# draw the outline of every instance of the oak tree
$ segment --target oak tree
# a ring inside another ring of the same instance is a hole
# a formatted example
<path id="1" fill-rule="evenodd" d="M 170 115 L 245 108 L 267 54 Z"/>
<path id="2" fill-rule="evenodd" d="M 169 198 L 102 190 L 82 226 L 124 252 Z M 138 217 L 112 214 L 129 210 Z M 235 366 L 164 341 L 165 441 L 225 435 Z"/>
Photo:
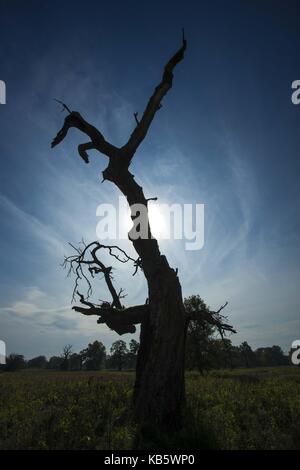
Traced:
<path id="1" fill-rule="evenodd" d="M 130 170 L 134 156 L 145 138 L 153 120 L 162 105 L 162 100 L 173 85 L 174 68 L 184 59 L 187 43 L 183 32 L 181 46 L 165 65 L 161 80 L 155 88 L 140 119 L 135 112 L 135 127 L 124 146 L 118 147 L 107 141 L 101 131 L 85 120 L 79 112 L 70 110 L 63 102 L 63 108 L 68 114 L 61 129 L 52 142 L 52 148 L 61 143 L 71 128 L 77 129 L 87 137 L 86 141 L 78 146 L 78 153 L 85 163 L 89 162 L 88 150 L 96 150 L 107 158 L 107 166 L 103 173 L 103 181 L 113 183 L 126 198 L 131 211 L 133 226 L 127 235 L 136 253 L 136 258 L 132 258 L 123 250 L 116 246 L 103 245 L 100 240 L 74 247 L 75 251 L 73 255 L 66 257 L 64 263 L 76 277 L 73 297 L 78 296 L 81 305 L 73 307 L 75 311 L 85 315 L 94 315 L 98 317 L 98 323 L 103 323 L 120 335 L 136 332 L 136 325 L 140 325 L 140 343 L 137 360 L 134 394 L 134 409 L 139 424 L 150 423 L 169 429 L 180 428 L 185 394 L 184 367 L 186 331 L 190 320 L 208 321 L 224 330 L 233 330 L 231 326 L 224 323 L 220 312 L 185 312 L 181 287 L 177 271 L 170 266 L 167 259 L 160 251 L 158 243 L 152 234 L 148 216 L 148 204 L 150 199 L 146 197 L 142 188 Z M 112 274 L 112 266 L 105 264 L 100 255 L 107 251 L 115 262 L 133 262 L 135 272 L 141 268 L 146 280 L 148 301 L 142 305 L 123 306 L 123 290 L 117 291 L 113 283 Z M 96 304 L 90 300 L 91 288 L 89 277 L 94 277 L 100 274 L 103 277 L 111 297 L 110 300 Z M 85 295 L 79 292 L 80 280 L 85 280 L 89 286 Z M 141 214 L 136 213 L 136 204 L 143 208 L 143 219 L 141 225 Z M 140 231 L 141 237 L 133 236 Z"/>

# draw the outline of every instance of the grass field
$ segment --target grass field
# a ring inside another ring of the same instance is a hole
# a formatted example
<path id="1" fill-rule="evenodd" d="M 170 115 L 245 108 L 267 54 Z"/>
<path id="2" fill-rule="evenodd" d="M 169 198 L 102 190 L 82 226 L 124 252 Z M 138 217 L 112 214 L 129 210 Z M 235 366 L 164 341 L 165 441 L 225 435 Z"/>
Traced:
<path id="1" fill-rule="evenodd" d="M 139 446 L 146 449 L 204 449 L 300 449 L 300 368 L 292 367 L 214 371 L 204 378 L 195 372 L 187 373 L 187 401 L 184 429 L 173 436 L 161 434 L 156 430 L 146 430 L 143 435 L 143 441 L 139 440 L 137 430 L 133 422 L 130 409 L 134 376 L 133 372 L 79 372 L 25 371 L 0 374 L 0 449 L 131 449 Z"/>

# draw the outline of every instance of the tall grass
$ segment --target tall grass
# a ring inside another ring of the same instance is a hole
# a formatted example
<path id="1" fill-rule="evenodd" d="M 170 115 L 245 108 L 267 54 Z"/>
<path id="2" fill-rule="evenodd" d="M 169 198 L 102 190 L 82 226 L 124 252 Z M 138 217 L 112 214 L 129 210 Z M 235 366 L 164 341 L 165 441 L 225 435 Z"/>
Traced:
<path id="1" fill-rule="evenodd" d="M 28 371 L 0 374 L 0 449 L 128 449 L 138 447 L 146 449 L 203 449 L 207 448 L 228 449 L 300 449 L 300 369 L 291 367 L 229 371 L 216 371 L 203 378 L 197 373 L 187 373 L 187 400 L 183 430 L 173 434 L 164 434 L 157 429 L 144 429 L 141 434 L 134 423 L 131 411 L 132 388 L 134 377 L 132 373 L 94 372 L 70 372 Z"/>

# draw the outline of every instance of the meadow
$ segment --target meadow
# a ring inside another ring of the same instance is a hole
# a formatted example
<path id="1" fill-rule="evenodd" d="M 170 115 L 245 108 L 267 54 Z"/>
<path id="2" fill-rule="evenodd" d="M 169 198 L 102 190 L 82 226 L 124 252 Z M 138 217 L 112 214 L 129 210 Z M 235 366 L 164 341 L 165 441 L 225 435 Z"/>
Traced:
<path id="1" fill-rule="evenodd" d="M 186 378 L 187 400 L 183 430 L 171 436 L 162 434 L 156 429 L 143 430 L 143 439 L 134 423 L 130 408 L 134 378 L 134 372 L 101 371 L 65 372 L 30 370 L 0 374 L 0 449 L 103 449 L 115 450 L 139 448 L 150 449 L 300 449 L 300 368 L 288 366 L 270 368 L 217 370 L 204 377 L 196 372 L 188 372 Z"/>

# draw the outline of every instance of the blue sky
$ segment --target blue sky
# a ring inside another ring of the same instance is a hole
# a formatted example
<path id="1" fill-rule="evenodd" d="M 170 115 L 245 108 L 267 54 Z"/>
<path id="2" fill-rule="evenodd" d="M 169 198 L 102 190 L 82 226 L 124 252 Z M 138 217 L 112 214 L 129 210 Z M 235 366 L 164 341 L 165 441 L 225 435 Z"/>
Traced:
<path id="1" fill-rule="evenodd" d="M 132 170 L 148 197 L 158 196 L 161 203 L 203 203 L 205 207 L 205 245 L 199 252 L 186 251 L 181 241 L 161 241 L 161 248 L 173 266 L 178 268 L 184 295 L 199 293 L 213 309 L 228 300 L 227 314 L 239 333 L 232 338 L 235 344 L 246 340 L 254 347 L 277 344 L 288 350 L 292 341 L 300 337 L 299 307 L 300 203 L 299 175 L 300 107 L 291 103 L 291 82 L 300 78 L 299 2 L 294 1 L 236 1 L 166 2 L 34 1 L 0 1 L 0 77 L 7 85 L 7 105 L 0 105 L 0 148 L 1 162 L 0 215 L 1 219 L 0 338 L 6 341 L 8 352 L 24 353 L 28 357 L 39 354 L 55 355 L 69 342 L 77 351 L 96 338 L 108 345 L 119 337 L 104 326 L 98 326 L 93 318 L 82 317 L 70 310 L 72 283 L 60 266 L 64 254 L 70 254 L 67 242 L 94 241 L 97 222 L 96 209 L 100 203 L 118 201 L 118 191 L 108 182 L 100 185 L 100 176 L 106 164 L 105 156 L 91 152 L 91 165 L 84 165 L 75 150 L 85 139 L 74 129 L 60 146 L 51 151 L 50 142 L 60 127 L 64 116 L 52 98 L 61 99 L 97 126 L 112 143 L 122 146 L 134 126 L 133 112 L 142 110 L 160 77 L 164 64 L 180 43 L 181 27 L 185 27 L 188 44 L 186 58 L 175 71 L 174 83 L 132 165 Z M 132 280 L 130 267 L 122 267 L 115 276 L 117 285 L 126 288 L 128 305 L 144 301 L 147 295 L 145 282 L 141 273 Z M 99 297 L 105 297 L 105 287 L 99 283 Z"/>

